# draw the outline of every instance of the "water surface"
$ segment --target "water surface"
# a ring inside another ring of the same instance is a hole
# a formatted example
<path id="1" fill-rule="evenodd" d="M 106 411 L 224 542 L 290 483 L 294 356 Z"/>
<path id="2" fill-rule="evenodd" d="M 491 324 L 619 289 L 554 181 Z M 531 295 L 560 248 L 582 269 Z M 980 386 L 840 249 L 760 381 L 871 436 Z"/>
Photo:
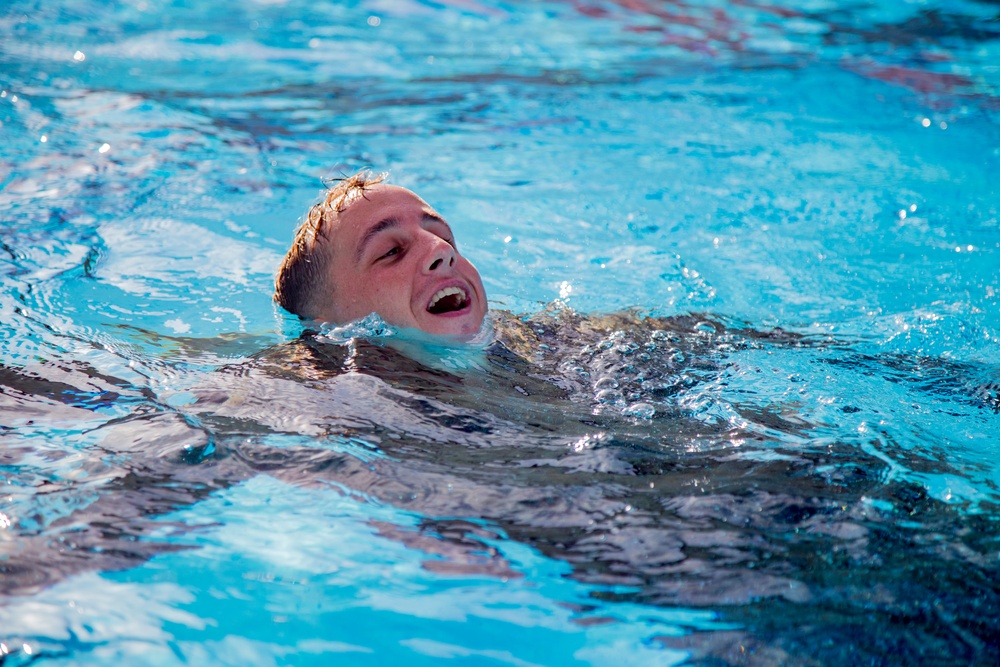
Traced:
<path id="1" fill-rule="evenodd" d="M 0 10 L 0 412 L 0 640 L 11 664 L 440 664 L 996 664 L 1000 604 L 1000 468 L 997 463 L 1000 357 L 998 19 L 996 3 L 512 2 L 59 2 L 13 1 Z M 408 347 L 405 334 L 347 336 L 309 333 L 270 303 L 272 273 L 324 178 L 364 166 L 391 170 L 392 182 L 415 189 L 450 221 L 491 294 L 496 339 L 476 351 Z"/>

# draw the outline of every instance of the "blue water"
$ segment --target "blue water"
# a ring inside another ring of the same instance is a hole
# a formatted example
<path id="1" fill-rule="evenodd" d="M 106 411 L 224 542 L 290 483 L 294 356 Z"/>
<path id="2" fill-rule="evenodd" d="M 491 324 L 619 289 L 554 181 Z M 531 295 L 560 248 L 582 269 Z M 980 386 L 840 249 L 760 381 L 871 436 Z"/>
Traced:
<path id="1" fill-rule="evenodd" d="M 1000 16 L 996 2 L 553 2 L 252 0 L 245 2 L 9 0 L 0 10 L 0 643 L 3 664 L 579 664 L 996 664 L 1000 654 L 1000 179 Z M 507 311 L 531 318 L 528 350 L 431 350 L 377 337 L 301 337 L 301 325 L 270 302 L 273 274 L 300 217 L 329 178 L 367 166 L 391 171 L 391 182 L 414 189 L 448 219 L 483 276 L 501 337 Z M 630 309 L 639 319 L 586 327 L 571 312 L 597 317 Z"/>

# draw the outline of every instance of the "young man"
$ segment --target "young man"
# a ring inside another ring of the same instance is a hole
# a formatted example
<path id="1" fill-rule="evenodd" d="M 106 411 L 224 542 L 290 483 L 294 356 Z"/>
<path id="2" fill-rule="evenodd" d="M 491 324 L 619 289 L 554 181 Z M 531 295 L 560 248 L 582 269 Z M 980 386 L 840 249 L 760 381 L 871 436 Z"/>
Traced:
<path id="1" fill-rule="evenodd" d="M 364 171 L 338 182 L 309 212 L 296 232 L 294 241 L 282 264 L 275 281 L 275 300 L 288 311 L 303 318 L 343 324 L 374 313 L 393 326 L 415 328 L 434 334 L 470 336 L 478 332 L 488 308 L 485 291 L 478 270 L 458 252 L 451 228 L 440 215 L 412 191 L 384 183 L 385 176 Z"/>

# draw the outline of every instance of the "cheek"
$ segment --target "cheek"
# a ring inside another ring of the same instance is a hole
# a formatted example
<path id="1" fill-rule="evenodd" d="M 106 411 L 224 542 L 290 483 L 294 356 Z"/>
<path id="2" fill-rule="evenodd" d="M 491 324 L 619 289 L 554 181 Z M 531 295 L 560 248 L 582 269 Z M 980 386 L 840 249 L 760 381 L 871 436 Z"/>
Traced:
<path id="1" fill-rule="evenodd" d="M 412 273 L 404 263 L 380 272 L 376 275 L 370 276 L 363 286 L 363 291 L 368 300 L 381 306 L 396 307 L 408 304 L 411 291 Z"/>
<path id="2" fill-rule="evenodd" d="M 481 289 L 482 287 L 482 283 L 480 274 L 473 264 L 468 260 L 463 257 L 460 261 L 464 274 L 465 272 L 466 277 L 476 282 Z"/>
<path id="3" fill-rule="evenodd" d="M 380 308 L 380 280 L 371 276 L 359 277 L 351 281 L 350 285 L 344 288 L 337 299 L 342 320 L 353 320 L 367 315 L 372 311 Z"/>

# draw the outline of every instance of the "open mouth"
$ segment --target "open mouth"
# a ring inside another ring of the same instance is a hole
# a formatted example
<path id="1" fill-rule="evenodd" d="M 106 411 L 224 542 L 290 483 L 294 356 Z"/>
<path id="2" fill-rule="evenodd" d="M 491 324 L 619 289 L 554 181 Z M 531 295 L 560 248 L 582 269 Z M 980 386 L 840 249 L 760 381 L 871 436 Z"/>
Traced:
<path id="1" fill-rule="evenodd" d="M 439 315 L 459 311 L 465 308 L 469 305 L 469 300 L 467 292 L 463 289 L 459 287 L 447 287 L 435 293 L 427 307 L 427 311 L 432 314 Z"/>

